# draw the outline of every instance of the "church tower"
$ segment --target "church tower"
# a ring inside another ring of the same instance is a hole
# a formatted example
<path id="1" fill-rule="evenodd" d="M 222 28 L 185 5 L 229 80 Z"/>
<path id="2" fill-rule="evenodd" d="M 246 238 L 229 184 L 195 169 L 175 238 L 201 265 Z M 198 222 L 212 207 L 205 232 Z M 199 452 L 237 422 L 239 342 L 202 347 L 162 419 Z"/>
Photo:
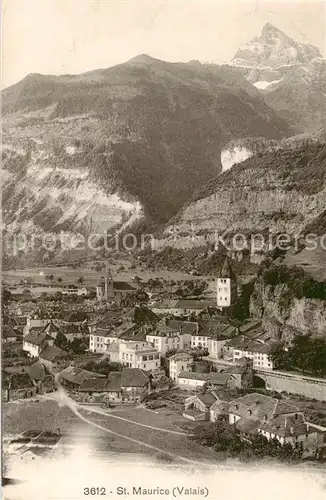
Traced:
<path id="1" fill-rule="evenodd" d="M 105 298 L 106 301 L 110 301 L 114 300 L 114 287 L 112 274 L 110 268 L 109 268 L 105 278 L 105 288 L 104 292 Z"/>
<path id="2" fill-rule="evenodd" d="M 100 301 L 106 301 L 106 302 L 114 300 L 114 286 L 112 274 L 110 269 L 107 270 L 106 277 L 102 276 L 99 281 L 96 288 L 97 299 Z"/>
<path id="3" fill-rule="evenodd" d="M 226 258 L 220 276 L 217 280 L 217 307 L 223 310 L 230 307 L 234 305 L 237 299 L 237 286 L 236 277 L 232 269 L 227 257 Z"/>

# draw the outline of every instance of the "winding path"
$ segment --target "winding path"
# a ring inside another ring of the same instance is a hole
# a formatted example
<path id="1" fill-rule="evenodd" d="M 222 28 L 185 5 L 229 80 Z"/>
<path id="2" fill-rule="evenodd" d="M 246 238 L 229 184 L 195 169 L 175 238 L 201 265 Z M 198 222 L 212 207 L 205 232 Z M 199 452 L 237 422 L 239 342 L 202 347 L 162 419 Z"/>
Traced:
<path id="1" fill-rule="evenodd" d="M 58 386 L 58 391 L 54 394 L 47 394 L 43 396 L 47 399 L 51 399 L 68 407 L 82 421 L 107 433 L 129 441 L 133 443 L 147 448 L 153 451 L 169 456 L 174 460 L 176 459 L 190 464 L 197 465 L 204 463 L 201 461 L 195 460 L 170 452 L 141 440 L 137 439 L 107 428 L 94 422 L 80 413 L 79 409 L 105 416 L 107 418 L 115 419 L 125 421 L 134 425 L 150 429 L 162 433 L 162 432 L 185 438 L 188 436 L 185 433 L 157 427 L 140 423 L 139 422 L 115 415 L 109 414 L 99 409 L 87 407 L 87 409 L 72 399 L 64 390 L 62 386 Z"/>

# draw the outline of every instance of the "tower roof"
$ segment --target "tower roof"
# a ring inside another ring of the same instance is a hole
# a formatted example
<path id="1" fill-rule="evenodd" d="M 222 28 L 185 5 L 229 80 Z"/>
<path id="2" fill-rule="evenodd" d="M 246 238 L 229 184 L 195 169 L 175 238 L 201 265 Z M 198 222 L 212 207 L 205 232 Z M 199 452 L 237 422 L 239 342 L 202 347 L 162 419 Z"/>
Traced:
<path id="1" fill-rule="evenodd" d="M 228 257 L 226 257 L 222 268 L 221 275 L 222 278 L 230 278 L 230 279 L 235 277 L 234 273 L 230 264 L 229 261 Z"/>

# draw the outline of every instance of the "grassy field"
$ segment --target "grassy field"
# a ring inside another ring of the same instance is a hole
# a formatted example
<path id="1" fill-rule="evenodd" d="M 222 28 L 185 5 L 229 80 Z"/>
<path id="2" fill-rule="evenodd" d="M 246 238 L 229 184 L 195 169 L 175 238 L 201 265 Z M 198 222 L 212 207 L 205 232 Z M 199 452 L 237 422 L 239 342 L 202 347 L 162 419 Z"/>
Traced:
<path id="1" fill-rule="evenodd" d="M 38 402 L 22 401 L 7 403 L 3 405 L 3 431 L 5 439 L 11 438 L 25 431 L 30 430 L 60 432 L 62 436 L 58 448 L 67 448 L 86 447 L 92 450 L 92 454 L 103 459 L 106 453 L 137 454 L 141 453 L 159 460 L 164 458 L 178 462 L 187 461 L 205 463 L 211 463 L 215 461 L 215 453 L 195 443 L 182 433 L 179 424 L 185 421 L 182 415 L 169 410 L 163 409 L 156 413 L 142 408 L 120 408 L 112 412 L 112 418 L 104 412 L 98 414 L 90 407 L 78 408 L 78 412 L 74 413 L 66 406 L 51 400 L 40 398 Z"/>
<path id="2" fill-rule="evenodd" d="M 99 279 L 106 271 L 95 271 L 90 263 L 85 266 L 81 267 L 75 269 L 69 266 L 47 267 L 40 267 L 25 269 L 7 270 L 3 270 L 3 281 L 10 285 L 14 285 L 18 284 L 22 278 L 33 278 L 37 284 L 48 285 L 46 276 L 53 274 L 54 278 L 54 284 L 58 277 L 62 279 L 62 285 L 77 284 L 77 280 L 83 276 L 85 286 L 95 286 Z M 145 282 L 150 278 L 162 278 L 175 281 L 186 280 L 202 279 L 202 277 L 196 277 L 181 272 L 175 271 L 160 270 L 150 271 L 143 269 L 139 267 L 131 268 L 131 262 L 124 260 L 117 260 L 114 264 L 110 265 L 114 279 L 124 281 L 132 282 L 134 276 L 137 275 Z"/>

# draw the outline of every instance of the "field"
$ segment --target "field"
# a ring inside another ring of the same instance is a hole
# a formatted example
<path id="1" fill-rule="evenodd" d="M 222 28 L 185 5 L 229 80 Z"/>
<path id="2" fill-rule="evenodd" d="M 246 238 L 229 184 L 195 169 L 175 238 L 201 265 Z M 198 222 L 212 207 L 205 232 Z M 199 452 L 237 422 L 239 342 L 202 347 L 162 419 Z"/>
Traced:
<path id="1" fill-rule="evenodd" d="M 8 441 L 24 432 L 33 430 L 60 433 L 62 437 L 56 447 L 55 453 L 66 453 L 76 448 L 85 447 L 91 451 L 91 455 L 103 461 L 109 453 L 126 454 L 141 454 L 155 460 L 162 460 L 179 463 L 183 462 L 208 464 L 215 461 L 216 457 L 214 453 L 191 440 L 181 427 L 186 421 L 181 414 L 164 408 L 156 412 L 140 407 L 120 407 L 109 412 L 91 407 L 69 405 L 69 401 L 61 398 L 56 394 L 38 398 L 34 401 L 29 400 L 7 403 L 3 405 L 3 428 L 4 436 L 8 453 L 13 445 L 8 445 Z M 48 399 L 52 397 L 57 400 Z"/>
<path id="2" fill-rule="evenodd" d="M 95 271 L 91 266 L 91 262 L 85 266 L 74 269 L 70 266 L 44 267 L 40 267 L 24 269 L 7 270 L 3 270 L 3 281 L 9 285 L 14 285 L 19 284 L 21 278 L 33 278 L 38 285 L 48 286 L 46 276 L 53 274 L 55 283 L 57 278 L 62 278 L 62 285 L 75 284 L 80 277 L 84 277 L 84 284 L 87 286 L 95 286 L 102 275 L 105 274 L 105 270 L 101 271 Z M 150 278 L 162 278 L 175 281 L 186 280 L 202 279 L 202 277 L 195 277 L 191 275 L 176 271 L 160 270 L 150 271 L 136 267 L 130 267 L 130 262 L 125 260 L 117 260 L 110 266 L 114 280 L 118 280 L 132 282 L 134 276 L 137 275 L 145 282 Z M 44 288 L 42 291 L 46 291 Z"/>

